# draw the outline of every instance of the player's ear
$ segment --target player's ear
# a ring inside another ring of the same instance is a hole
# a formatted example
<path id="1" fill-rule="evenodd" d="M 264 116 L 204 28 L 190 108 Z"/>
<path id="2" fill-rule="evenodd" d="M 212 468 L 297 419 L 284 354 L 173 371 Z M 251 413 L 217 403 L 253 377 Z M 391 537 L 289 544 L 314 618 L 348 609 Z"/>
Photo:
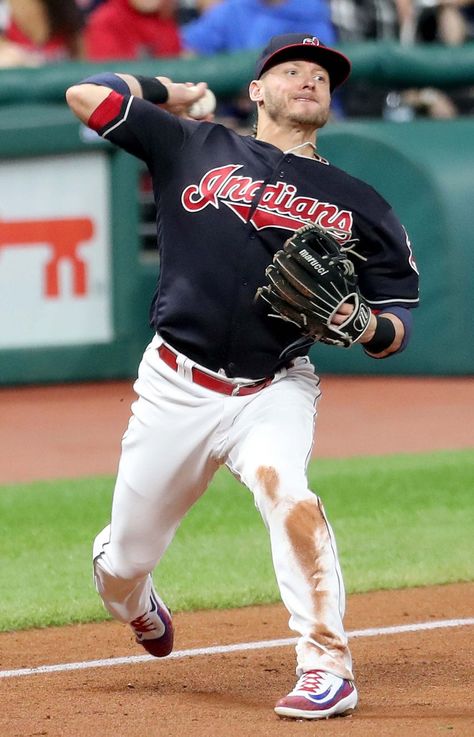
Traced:
<path id="1" fill-rule="evenodd" d="M 250 99 L 254 102 L 260 102 L 263 98 L 263 91 L 259 80 L 252 80 L 249 87 L 249 95 Z"/>

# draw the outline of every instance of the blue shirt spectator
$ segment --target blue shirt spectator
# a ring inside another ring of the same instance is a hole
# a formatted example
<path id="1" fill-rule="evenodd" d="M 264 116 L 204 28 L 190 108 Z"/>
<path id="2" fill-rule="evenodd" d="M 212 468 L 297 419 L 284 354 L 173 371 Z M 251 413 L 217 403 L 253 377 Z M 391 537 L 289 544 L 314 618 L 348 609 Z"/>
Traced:
<path id="1" fill-rule="evenodd" d="M 202 13 L 201 17 L 181 27 L 182 40 L 184 49 L 202 55 L 207 55 L 256 49 L 265 45 L 269 37 L 292 32 L 311 33 L 329 46 L 337 40 L 330 16 L 329 6 L 326 0 L 223 0 Z"/>

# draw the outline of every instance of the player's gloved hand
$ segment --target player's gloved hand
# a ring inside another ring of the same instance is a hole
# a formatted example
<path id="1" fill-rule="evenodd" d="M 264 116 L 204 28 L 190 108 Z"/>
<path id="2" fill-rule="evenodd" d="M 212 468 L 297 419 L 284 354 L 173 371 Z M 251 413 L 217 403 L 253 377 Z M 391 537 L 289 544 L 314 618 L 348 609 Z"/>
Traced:
<path id="1" fill-rule="evenodd" d="M 269 283 L 257 290 L 256 296 L 264 299 L 272 308 L 270 315 L 293 323 L 299 327 L 303 335 L 311 336 L 312 340 L 349 348 L 354 342 L 359 341 L 371 324 L 372 313 L 359 291 L 353 264 L 333 237 L 318 226 L 311 224 L 299 229 L 285 243 L 283 249 L 276 253 L 272 263 L 265 271 Z"/>

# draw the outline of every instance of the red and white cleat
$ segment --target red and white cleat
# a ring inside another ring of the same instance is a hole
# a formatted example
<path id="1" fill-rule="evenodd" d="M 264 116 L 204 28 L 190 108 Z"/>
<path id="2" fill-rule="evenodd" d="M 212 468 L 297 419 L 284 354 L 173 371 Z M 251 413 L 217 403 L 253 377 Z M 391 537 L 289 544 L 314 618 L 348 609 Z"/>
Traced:
<path id="1" fill-rule="evenodd" d="M 152 655 L 156 657 L 164 657 L 170 654 L 173 648 L 174 633 L 171 615 L 167 607 L 157 594 L 152 585 L 150 597 L 150 608 L 147 612 L 133 620 L 130 625 L 136 637 L 136 641 L 140 644 Z"/>
<path id="2" fill-rule="evenodd" d="M 321 719 L 344 715 L 352 711 L 356 708 L 358 698 L 357 691 L 353 682 L 322 670 L 313 670 L 303 673 L 295 687 L 289 694 L 278 701 L 275 707 L 275 711 L 279 716 L 300 719 Z"/>

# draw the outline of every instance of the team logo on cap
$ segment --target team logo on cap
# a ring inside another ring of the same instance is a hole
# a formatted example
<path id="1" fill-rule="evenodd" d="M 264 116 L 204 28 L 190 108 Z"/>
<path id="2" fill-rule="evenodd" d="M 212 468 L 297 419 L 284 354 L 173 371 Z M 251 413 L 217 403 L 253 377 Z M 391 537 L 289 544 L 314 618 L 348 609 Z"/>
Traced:
<path id="1" fill-rule="evenodd" d="M 316 37 L 308 37 L 304 39 L 303 39 L 302 43 L 311 45 L 318 46 L 320 45 L 319 39 Z"/>

